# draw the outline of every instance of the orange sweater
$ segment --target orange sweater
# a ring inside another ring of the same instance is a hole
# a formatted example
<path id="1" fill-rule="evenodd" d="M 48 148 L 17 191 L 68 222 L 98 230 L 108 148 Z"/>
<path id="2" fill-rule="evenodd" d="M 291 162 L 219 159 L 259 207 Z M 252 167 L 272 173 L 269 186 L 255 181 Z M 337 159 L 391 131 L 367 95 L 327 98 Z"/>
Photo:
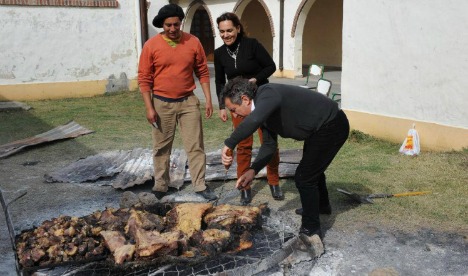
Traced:
<path id="1" fill-rule="evenodd" d="M 141 93 L 153 93 L 162 97 L 177 99 L 188 95 L 196 88 L 193 74 L 195 73 L 200 83 L 209 83 L 209 73 L 206 56 L 202 46 L 198 38 L 190 34 L 183 32 L 179 44 L 174 48 L 169 45 L 164 39 L 161 34 L 154 36 L 145 43 L 141 53 L 138 71 L 138 81 Z"/>

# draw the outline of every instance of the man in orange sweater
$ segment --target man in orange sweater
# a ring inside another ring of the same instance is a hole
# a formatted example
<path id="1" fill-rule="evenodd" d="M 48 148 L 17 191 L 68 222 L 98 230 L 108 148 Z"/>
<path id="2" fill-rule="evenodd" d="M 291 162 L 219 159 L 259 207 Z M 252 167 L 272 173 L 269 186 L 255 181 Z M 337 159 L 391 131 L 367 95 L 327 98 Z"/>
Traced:
<path id="1" fill-rule="evenodd" d="M 194 95 L 195 83 L 193 76 L 194 72 L 199 81 L 206 99 L 205 108 L 205 118 L 211 118 L 213 111 L 206 55 L 200 42 L 196 37 L 180 30 L 181 25 L 184 15 L 182 8 L 175 4 L 169 4 L 162 7 L 153 21 L 154 27 L 163 28 L 164 32 L 153 37 L 146 42 L 141 53 L 138 71 L 138 77 L 139 87 L 142 94 L 146 109 L 146 118 L 153 127 L 152 131 L 153 143 L 153 157 L 155 181 L 153 189 L 156 196 L 160 199 L 168 190 L 170 157 L 176 126 L 180 124 L 180 131 L 185 150 L 188 156 L 190 173 L 195 192 L 210 200 L 214 200 L 218 197 L 205 185 L 206 156 L 204 150 L 201 111 L 200 113 L 200 100 Z"/>

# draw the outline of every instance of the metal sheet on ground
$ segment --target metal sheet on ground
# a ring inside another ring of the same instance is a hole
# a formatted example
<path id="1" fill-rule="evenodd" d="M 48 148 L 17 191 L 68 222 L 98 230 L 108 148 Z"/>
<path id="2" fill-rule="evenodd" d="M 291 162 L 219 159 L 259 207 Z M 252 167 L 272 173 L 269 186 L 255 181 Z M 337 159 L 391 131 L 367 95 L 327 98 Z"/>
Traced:
<path id="1" fill-rule="evenodd" d="M 140 148 L 129 151 L 115 151 L 102 153 L 79 160 L 65 167 L 45 175 L 46 181 L 51 182 L 80 183 L 106 181 L 110 183 L 114 188 L 125 189 L 144 183 L 149 180 L 154 176 L 153 169 L 152 150 L 148 149 L 143 149 Z M 178 149 L 174 149 L 171 154 L 170 171 L 170 176 L 171 182 L 169 186 L 179 189 L 182 187 L 183 183 L 191 181 L 190 171 L 187 166 L 187 156 L 184 150 Z M 292 177 L 302 156 L 302 151 L 298 150 L 280 150 L 279 176 L 283 178 Z M 225 173 L 224 167 L 221 163 L 220 151 L 207 153 L 206 181 L 220 181 L 224 179 Z M 227 179 L 237 179 L 237 165 L 235 161 L 227 173 Z M 257 178 L 266 178 L 266 168 L 257 173 Z M 253 150 L 253 157 L 254 159 L 259 150 Z"/>
<path id="2" fill-rule="evenodd" d="M 187 161 L 187 156 L 185 151 L 177 149 L 172 151 L 171 155 L 170 168 L 170 182 L 169 186 L 174 188 L 179 189 L 183 186 L 185 178 L 186 173 Z"/>
<path id="3" fill-rule="evenodd" d="M 112 182 L 112 186 L 117 189 L 125 189 L 139 184 L 144 183 L 149 180 L 153 177 L 153 169 L 152 154 L 151 150 L 138 148 L 133 150 L 129 152 L 128 158 L 121 164 L 122 169 L 118 173 L 117 177 Z"/>
<path id="4" fill-rule="evenodd" d="M 6 144 L 0 146 L 0 159 L 11 155 L 27 147 L 57 140 L 65 139 L 69 138 L 73 138 L 95 132 L 85 128 L 73 121 L 71 121 L 64 125 L 59 126 L 53 129 L 38 135 L 28 138 L 19 140 Z"/>

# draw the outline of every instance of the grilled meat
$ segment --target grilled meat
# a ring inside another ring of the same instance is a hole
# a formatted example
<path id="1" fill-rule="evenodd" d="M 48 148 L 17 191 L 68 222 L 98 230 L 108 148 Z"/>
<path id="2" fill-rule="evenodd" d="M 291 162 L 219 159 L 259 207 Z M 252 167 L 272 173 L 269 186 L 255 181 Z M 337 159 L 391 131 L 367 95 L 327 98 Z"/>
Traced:
<path id="1" fill-rule="evenodd" d="M 213 208 L 209 213 L 205 215 L 204 220 L 208 227 L 208 228 L 212 228 L 221 229 L 239 234 L 243 233 L 245 231 L 261 226 L 261 209 L 257 207 L 243 206 L 239 206 L 227 205 L 223 204 Z"/>
<path id="2" fill-rule="evenodd" d="M 186 248 L 186 241 L 185 237 L 182 232 L 178 231 L 173 231 L 164 233 L 160 233 L 157 231 L 146 231 L 142 229 L 137 229 L 135 239 L 137 246 L 137 253 L 139 257 L 158 256 L 168 255 L 177 256 L 179 249 L 179 245 Z"/>
<path id="3" fill-rule="evenodd" d="M 230 248 L 236 251 L 251 247 L 252 243 L 248 237 L 247 231 L 260 226 L 261 209 L 257 207 L 222 205 L 215 207 L 210 203 L 181 203 L 174 206 L 164 217 L 148 211 L 137 209 L 113 209 L 109 208 L 103 211 L 97 211 L 87 216 L 80 218 L 76 217 L 64 216 L 45 221 L 38 227 L 21 233 L 16 239 L 16 246 L 19 264 L 24 268 L 31 267 L 53 266 L 72 261 L 87 262 L 102 258 L 111 253 L 116 264 L 122 264 L 127 261 L 150 260 L 163 256 L 193 257 L 199 255 L 210 256 L 224 252 Z M 159 208 L 161 213 L 166 212 L 167 208 Z"/>
<path id="4" fill-rule="evenodd" d="M 107 248 L 111 251 L 114 257 L 115 264 L 122 264 L 126 260 L 131 260 L 135 251 L 135 245 L 131 244 L 127 244 L 126 239 L 122 233 L 117 231 L 101 231 L 101 235 L 104 239 L 105 244 Z"/>
<path id="5" fill-rule="evenodd" d="M 204 231 L 199 231 L 195 232 L 191 239 L 191 241 L 196 248 L 200 249 L 203 255 L 213 256 L 214 255 L 223 252 L 228 246 L 232 240 L 232 236 L 230 232 L 224 230 L 214 229 L 208 229 Z"/>
<path id="6" fill-rule="evenodd" d="M 166 218 L 169 229 L 176 231 L 178 230 L 183 232 L 189 238 L 197 231 L 201 229 L 202 218 L 205 212 L 212 207 L 212 203 L 183 203 L 179 204 L 167 213 Z"/>

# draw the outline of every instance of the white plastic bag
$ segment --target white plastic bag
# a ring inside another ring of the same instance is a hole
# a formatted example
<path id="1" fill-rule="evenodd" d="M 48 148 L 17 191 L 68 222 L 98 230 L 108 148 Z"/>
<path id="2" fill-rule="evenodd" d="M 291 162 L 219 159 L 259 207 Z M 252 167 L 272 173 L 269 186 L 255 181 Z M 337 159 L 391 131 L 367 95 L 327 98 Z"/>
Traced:
<path id="1" fill-rule="evenodd" d="M 409 130 L 407 136 L 404 141 L 399 150 L 399 152 L 409 156 L 419 155 L 420 151 L 420 145 L 419 136 L 415 128 L 415 126 L 413 123 L 413 128 Z"/>

